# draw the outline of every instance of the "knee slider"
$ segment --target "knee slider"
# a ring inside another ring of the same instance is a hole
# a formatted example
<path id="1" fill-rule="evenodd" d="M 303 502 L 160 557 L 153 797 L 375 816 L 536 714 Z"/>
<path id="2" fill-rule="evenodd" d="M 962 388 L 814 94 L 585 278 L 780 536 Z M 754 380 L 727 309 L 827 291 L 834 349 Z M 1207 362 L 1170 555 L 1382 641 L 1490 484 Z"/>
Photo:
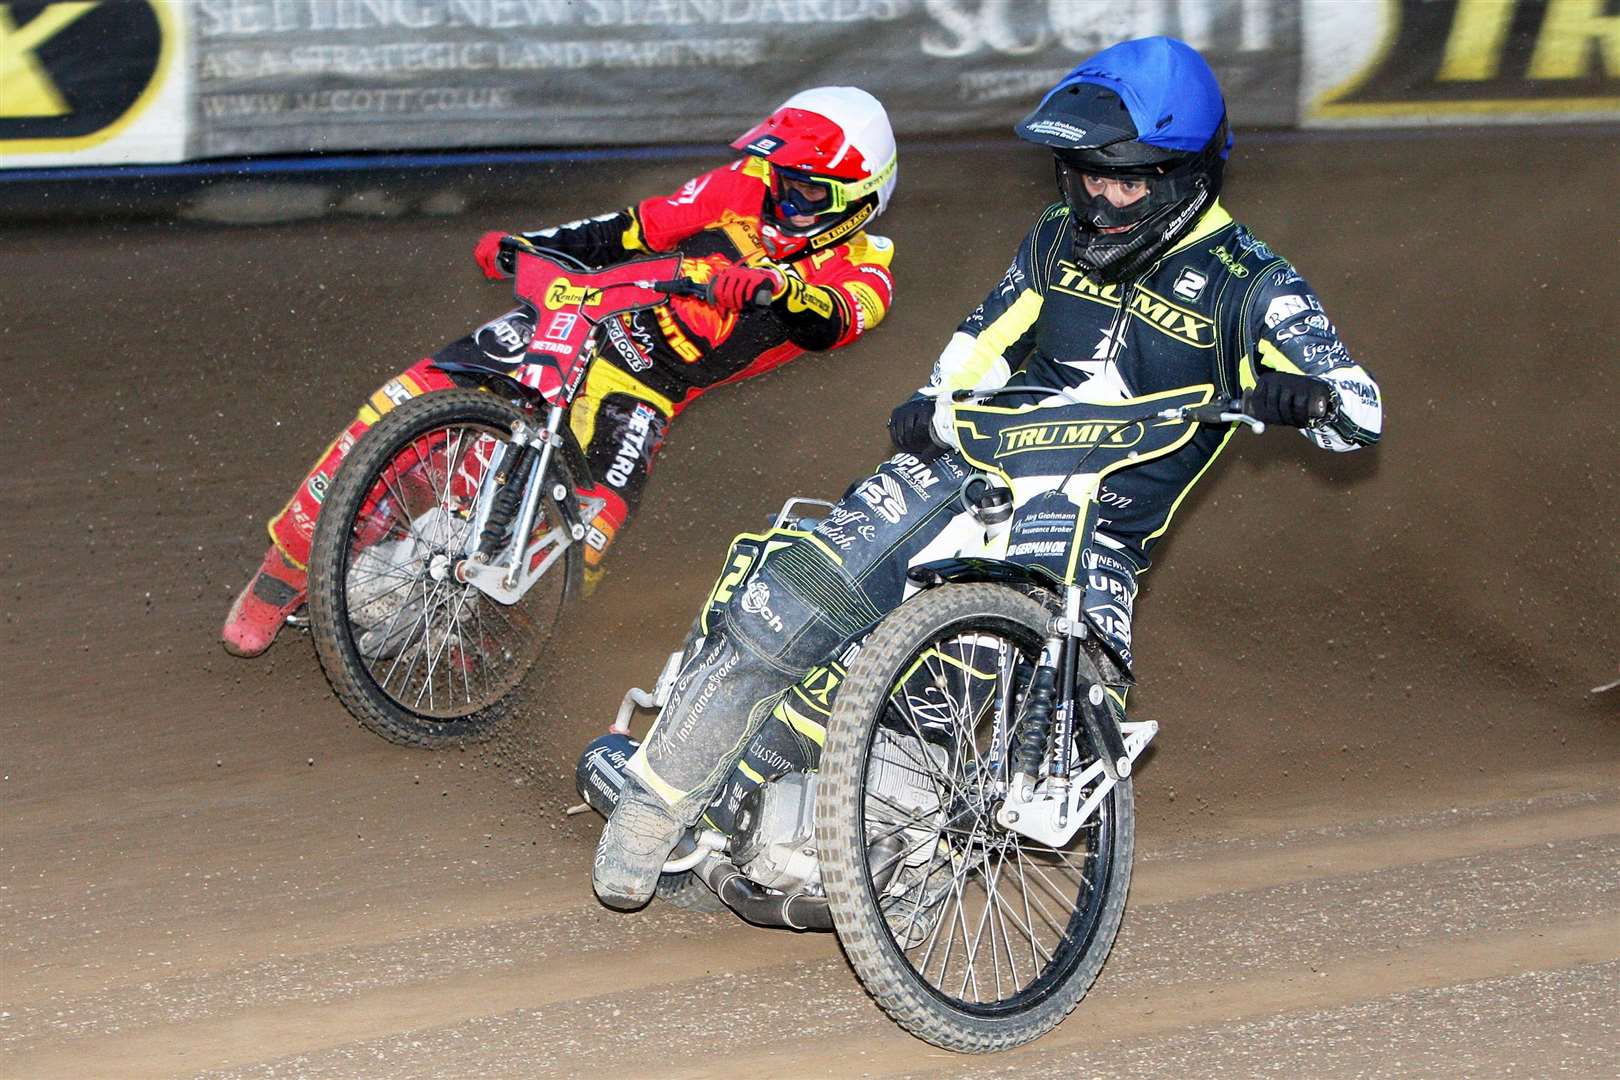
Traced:
<path id="1" fill-rule="evenodd" d="M 724 608 L 724 624 L 729 633 L 763 656 L 779 660 L 784 659 L 791 643 L 812 611 L 773 573 L 769 562 L 758 568 L 735 592 Z"/>
<path id="2" fill-rule="evenodd" d="M 727 624 L 738 637 L 763 655 L 781 661 L 786 669 L 803 671 L 824 659 L 829 650 L 873 624 L 880 616 L 840 568 L 814 543 L 801 541 L 771 553 L 727 603 Z"/>

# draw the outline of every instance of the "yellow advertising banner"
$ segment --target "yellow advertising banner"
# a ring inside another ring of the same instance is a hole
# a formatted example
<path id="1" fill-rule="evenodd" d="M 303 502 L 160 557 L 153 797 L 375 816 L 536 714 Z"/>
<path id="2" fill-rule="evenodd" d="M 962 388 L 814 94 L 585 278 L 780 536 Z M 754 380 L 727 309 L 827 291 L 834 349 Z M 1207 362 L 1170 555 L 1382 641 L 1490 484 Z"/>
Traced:
<path id="1" fill-rule="evenodd" d="M 1304 126 L 1400 125 L 1448 123 L 1620 120 L 1620 0 L 1309 0 L 1304 11 L 1301 122 Z"/>

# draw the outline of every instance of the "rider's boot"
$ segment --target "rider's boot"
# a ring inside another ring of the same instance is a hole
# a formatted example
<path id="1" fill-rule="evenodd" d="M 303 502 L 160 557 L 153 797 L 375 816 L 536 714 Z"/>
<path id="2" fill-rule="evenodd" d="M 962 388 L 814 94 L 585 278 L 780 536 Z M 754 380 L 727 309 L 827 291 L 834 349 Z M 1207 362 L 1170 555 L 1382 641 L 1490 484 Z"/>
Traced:
<path id="1" fill-rule="evenodd" d="M 591 516 L 587 526 L 584 551 L 583 590 L 585 597 L 592 595 L 601 582 L 605 572 L 603 562 L 606 551 L 624 525 L 628 512 L 628 507 L 622 496 L 605 485 L 599 483 L 589 488 L 579 488 L 576 493 L 581 509 Z"/>
<path id="2" fill-rule="evenodd" d="M 235 600 L 222 629 L 222 640 L 227 651 L 240 657 L 256 657 L 267 650 L 290 615 L 305 603 L 308 573 L 290 562 L 277 546 L 271 544 L 260 566 Z"/>
<path id="3" fill-rule="evenodd" d="M 647 904 L 653 896 L 665 861 L 685 829 L 667 804 L 632 775 L 627 774 L 616 805 L 601 835 L 593 864 L 592 881 L 597 896 L 605 905 L 621 910 L 634 910 Z"/>

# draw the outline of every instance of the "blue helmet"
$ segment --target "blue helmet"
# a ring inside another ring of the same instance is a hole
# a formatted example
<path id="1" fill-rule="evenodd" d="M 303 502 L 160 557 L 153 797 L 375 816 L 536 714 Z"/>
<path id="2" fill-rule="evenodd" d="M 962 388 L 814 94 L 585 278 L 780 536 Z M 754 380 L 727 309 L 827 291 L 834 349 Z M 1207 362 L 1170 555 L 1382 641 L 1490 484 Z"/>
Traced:
<path id="1" fill-rule="evenodd" d="M 1071 212 L 1074 260 L 1081 269 L 1105 281 L 1119 281 L 1136 274 L 1171 248 L 1219 195 L 1225 160 L 1231 145 L 1224 100 L 1213 72 L 1197 51 L 1182 41 L 1160 36 L 1122 42 L 1099 53 L 1067 74 L 1015 128 L 1021 138 L 1053 149 L 1059 189 Z M 1087 190 L 1085 177 L 1128 181 L 1146 194 L 1122 207 Z"/>

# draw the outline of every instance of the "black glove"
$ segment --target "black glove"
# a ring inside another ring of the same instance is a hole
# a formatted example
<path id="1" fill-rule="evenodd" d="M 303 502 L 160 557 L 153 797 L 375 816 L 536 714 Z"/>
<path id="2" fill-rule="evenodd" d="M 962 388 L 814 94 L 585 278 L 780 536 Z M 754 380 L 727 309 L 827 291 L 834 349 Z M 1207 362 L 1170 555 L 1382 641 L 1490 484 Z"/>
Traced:
<path id="1" fill-rule="evenodd" d="M 898 405 L 891 414 L 888 425 L 894 445 L 900 449 L 918 455 L 937 452 L 940 448 L 933 435 L 932 424 L 935 403 L 932 398 L 914 397 Z"/>
<path id="2" fill-rule="evenodd" d="M 1248 415 L 1267 424 L 1301 428 L 1311 427 L 1331 417 L 1336 400 L 1333 388 L 1324 380 L 1267 369 L 1259 375 L 1256 387 L 1243 394 L 1243 411 Z"/>

